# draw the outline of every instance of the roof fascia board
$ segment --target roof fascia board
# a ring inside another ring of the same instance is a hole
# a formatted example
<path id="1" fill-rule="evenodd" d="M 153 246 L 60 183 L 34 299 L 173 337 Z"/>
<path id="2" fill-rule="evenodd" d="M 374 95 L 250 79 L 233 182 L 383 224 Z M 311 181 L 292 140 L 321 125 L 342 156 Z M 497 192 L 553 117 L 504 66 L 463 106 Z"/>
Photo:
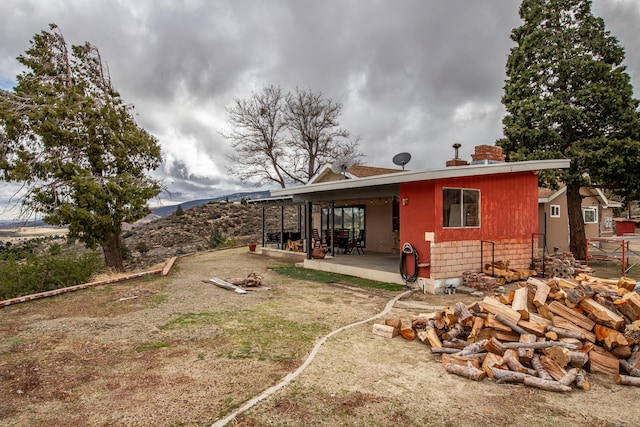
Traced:
<path id="1" fill-rule="evenodd" d="M 571 160 L 565 159 L 556 159 L 554 160 L 542 160 L 462 166 L 431 170 L 399 172 L 356 179 L 324 182 L 275 190 L 271 192 L 272 196 L 278 196 L 304 194 L 328 191 L 332 191 L 410 182 L 452 178 L 520 172 L 534 172 L 542 170 L 568 168 Z"/>
<path id="2" fill-rule="evenodd" d="M 548 203 L 552 201 L 561 195 L 566 192 L 567 187 L 565 185 L 547 198 L 539 198 L 538 203 Z"/>

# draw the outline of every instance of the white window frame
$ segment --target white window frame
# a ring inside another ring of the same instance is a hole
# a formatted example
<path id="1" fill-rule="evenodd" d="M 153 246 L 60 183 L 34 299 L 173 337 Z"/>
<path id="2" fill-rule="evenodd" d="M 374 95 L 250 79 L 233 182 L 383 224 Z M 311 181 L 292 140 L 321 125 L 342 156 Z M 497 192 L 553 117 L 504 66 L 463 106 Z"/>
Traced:
<path id="1" fill-rule="evenodd" d="M 582 208 L 583 219 L 585 224 L 597 224 L 598 222 L 598 208 L 594 207 L 585 207 L 587 208 Z M 593 212 L 593 220 L 587 220 L 587 212 Z"/>
<path id="2" fill-rule="evenodd" d="M 553 218 L 558 218 L 561 216 L 560 213 L 560 205 L 550 205 L 550 217 Z"/>

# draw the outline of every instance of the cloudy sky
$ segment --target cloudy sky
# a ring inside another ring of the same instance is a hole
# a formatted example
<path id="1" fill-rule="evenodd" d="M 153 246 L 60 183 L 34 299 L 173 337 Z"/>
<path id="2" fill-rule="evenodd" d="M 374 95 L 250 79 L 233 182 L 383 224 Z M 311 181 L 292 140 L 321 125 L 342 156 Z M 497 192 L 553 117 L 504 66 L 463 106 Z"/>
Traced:
<path id="1" fill-rule="evenodd" d="M 182 201 L 215 196 L 247 188 L 224 171 L 231 145 L 219 134 L 227 125 L 225 108 L 231 106 L 234 97 L 245 98 L 271 84 L 290 90 L 297 86 L 317 91 L 343 104 L 342 125 L 354 135 L 360 136 L 364 164 L 391 168 L 393 155 L 404 150 L 413 154 L 408 169 L 440 168 L 453 154 L 452 143 L 462 143 L 461 156 L 468 159 L 476 144 L 493 144 L 502 134 L 502 92 L 506 59 L 512 46 L 510 31 L 521 24 L 518 13 L 519 1 L 511 0 L 179 0 L 1 0 L 0 5 L 0 87 L 11 88 L 22 69 L 15 58 L 28 48 L 31 37 L 56 22 L 70 45 L 88 41 L 98 47 L 111 72 L 112 81 L 127 103 L 134 104 L 138 123 L 160 140 L 165 162 L 155 174 L 171 193 L 153 204 L 174 204 Z M 640 0 L 593 0 L 593 13 L 605 19 L 607 28 L 626 49 L 626 64 L 634 86 L 636 98 L 640 97 Z M 1 206 L 8 206 L 9 188 L 0 189 L 0 217 L 4 217 Z"/>

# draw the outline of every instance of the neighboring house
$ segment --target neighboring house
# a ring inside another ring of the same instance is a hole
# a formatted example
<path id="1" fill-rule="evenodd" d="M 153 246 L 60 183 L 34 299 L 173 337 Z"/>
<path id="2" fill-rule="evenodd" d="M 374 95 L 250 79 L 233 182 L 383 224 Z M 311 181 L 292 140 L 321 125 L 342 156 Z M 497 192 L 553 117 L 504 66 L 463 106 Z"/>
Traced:
<path id="1" fill-rule="evenodd" d="M 483 262 L 489 262 L 493 249 L 496 260 L 509 260 L 511 266 L 527 268 L 531 265 L 533 248 L 537 248 L 538 216 L 538 171 L 569 167 L 569 160 L 546 160 L 505 163 L 500 147 L 484 145 L 476 147 L 471 164 L 457 158 L 447 162 L 449 167 L 420 171 L 405 171 L 362 177 L 325 173 L 324 178 L 319 175 L 308 184 L 302 186 L 271 191 L 273 197 L 289 198 L 295 203 L 303 203 L 308 218 L 305 235 L 311 236 L 313 229 L 363 228 L 365 232 L 365 253 L 396 253 L 400 258 L 400 248 L 409 243 L 418 252 L 421 265 L 416 273 L 418 286 L 428 292 L 434 292 L 451 284 L 460 284 L 462 273 L 468 270 L 479 271 Z M 307 239 L 307 257 L 311 256 L 312 239 Z"/>
<path id="2" fill-rule="evenodd" d="M 546 253 L 561 252 L 569 251 L 570 232 L 567 209 L 566 186 L 563 186 L 557 190 L 546 188 L 538 188 L 538 232 L 546 236 Z M 585 227 L 586 239 L 615 236 L 615 227 L 613 209 L 621 207 L 621 203 L 609 200 L 599 188 L 582 187 L 580 191 L 582 198 L 582 211 Z M 542 239 L 540 239 L 540 248 L 542 248 Z"/>

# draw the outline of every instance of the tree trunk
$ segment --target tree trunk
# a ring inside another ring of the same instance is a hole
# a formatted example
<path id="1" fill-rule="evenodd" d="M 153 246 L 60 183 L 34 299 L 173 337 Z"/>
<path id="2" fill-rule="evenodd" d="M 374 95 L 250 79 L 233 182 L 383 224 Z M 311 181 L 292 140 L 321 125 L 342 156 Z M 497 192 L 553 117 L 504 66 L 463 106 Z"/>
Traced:
<path id="1" fill-rule="evenodd" d="M 582 198 L 580 194 L 580 183 L 572 183 L 567 185 L 567 207 L 569 220 L 570 234 L 570 250 L 575 258 L 579 260 L 584 260 L 586 256 L 586 236 L 583 217 L 582 214 Z"/>
<path id="2" fill-rule="evenodd" d="M 122 256 L 121 243 L 120 234 L 118 233 L 109 238 L 102 246 L 106 265 L 108 268 L 112 268 L 117 271 L 124 271 Z"/>

